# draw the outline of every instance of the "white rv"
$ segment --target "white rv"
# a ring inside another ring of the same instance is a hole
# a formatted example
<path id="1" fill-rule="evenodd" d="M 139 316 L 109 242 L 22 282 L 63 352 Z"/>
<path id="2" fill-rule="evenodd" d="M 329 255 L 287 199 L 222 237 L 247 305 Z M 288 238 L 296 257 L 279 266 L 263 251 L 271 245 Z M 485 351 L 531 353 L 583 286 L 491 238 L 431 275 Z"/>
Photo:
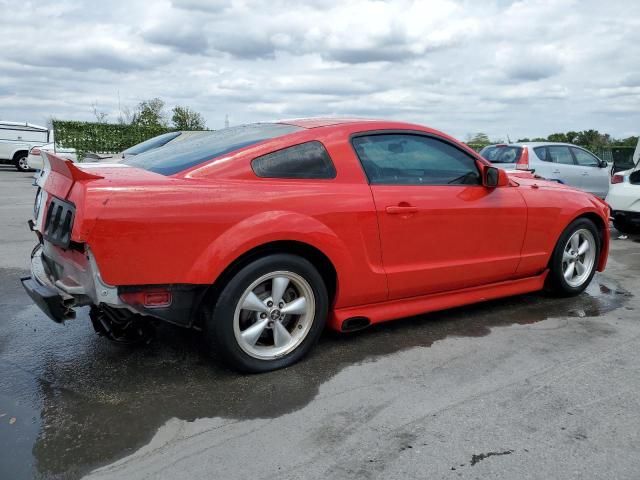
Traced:
<path id="1" fill-rule="evenodd" d="M 29 171 L 29 167 L 27 161 L 28 154 L 30 149 L 35 146 L 40 146 L 49 143 L 50 131 L 45 127 L 27 123 L 12 122 L 0 121 L 0 163 L 13 165 L 20 171 Z"/>

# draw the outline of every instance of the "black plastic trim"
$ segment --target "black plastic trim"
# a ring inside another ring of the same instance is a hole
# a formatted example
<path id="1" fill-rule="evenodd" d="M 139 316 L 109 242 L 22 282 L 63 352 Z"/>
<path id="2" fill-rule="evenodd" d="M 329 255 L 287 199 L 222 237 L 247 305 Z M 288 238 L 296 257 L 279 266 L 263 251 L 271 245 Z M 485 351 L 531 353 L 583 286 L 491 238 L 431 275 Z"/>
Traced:
<path id="1" fill-rule="evenodd" d="M 67 249 L 71 242 L 71 234 L 75 217 L 75 207 L 72 203 L 53 197 L 47 209 L 43 235 L 46 240 L 52 244 Z"/>
<path id="2" fill-rule="evenodd" d="M 22 277 L 21 282 L 28 295 L 45 314 L 56 323 L 62 323 L 66 320 L 75 318 L 75 312 L 71 307 L 56 290 L 41 284 L 31 277 Z"/>

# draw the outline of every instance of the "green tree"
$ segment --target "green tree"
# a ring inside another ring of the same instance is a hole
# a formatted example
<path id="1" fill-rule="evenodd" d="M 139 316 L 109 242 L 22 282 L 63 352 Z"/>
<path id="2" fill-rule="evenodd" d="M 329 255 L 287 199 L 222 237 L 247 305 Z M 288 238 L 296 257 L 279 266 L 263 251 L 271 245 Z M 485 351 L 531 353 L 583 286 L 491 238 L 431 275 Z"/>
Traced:
<path id="1" fill-rule="evenodd" d="M 614 139 L 611 141 L 612 145 L 619 146 L 630 146 L 634 147 L 637 145 L 638 141 L 638 137 L 636 136 L 626 137 L 628 138 L 618 139 Z"/>
<path id="2" fill-rule="evenodd" d="M 148 127 L 167 127 L 166 113 L 164 112 L 165 102 L 159 98 L 156 98 L 145 100 L 139 103 L 133 115 L 132 124 Z"/>
<path id="3" fill-rule="evenodd" d="M 547 140 L 551 142 L 559 142 L 566 143 L 568 142 L 567 137 L 567 135 L 563 133 L 553 133 L 548 136 Z"/>
<path id="4" fill-rule="evenodd" d="M 576 143 L 590 148 L 595 148 L 603 146 L 607 144 L 609 139 L 609 135 L 602 135 L 596 130 L 591 129 L 583 131 L 577 133 L 576 139 Z"/>
<path id="5" fill-rule="evenodd" d="M 206 129 L 205 121 L 201 114 L 187 107 L 177 106 L 172 109 L 172 119 L 173 127 L 177 130 L 202 130 Z"/>
<path id="6" fill-rule="evenodd" d="M 572 131 L 570 131 L 565 134 L 567 143 L 575 143 L 577 142 L 578 132 Z"/>

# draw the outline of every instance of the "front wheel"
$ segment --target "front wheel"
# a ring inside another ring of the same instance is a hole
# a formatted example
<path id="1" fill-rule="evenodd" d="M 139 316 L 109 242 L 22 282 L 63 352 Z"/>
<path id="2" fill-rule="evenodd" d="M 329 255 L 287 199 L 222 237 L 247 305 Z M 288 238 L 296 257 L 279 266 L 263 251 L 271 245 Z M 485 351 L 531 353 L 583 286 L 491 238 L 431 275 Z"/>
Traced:
<path id="1" fill-rule="evenodd" d="M 320 337 L 326 321 L 328 306 L 328 299 L 326 287 L 321 276 L 313 265 L 305 259 L 298 256 L 286 254 L 273 254 L 256 260 L 238 271 L 224 287 L 217 300 L 213 313 L 207 321 L 206 332 L 208 340 L 228 365 L 239 371 L 258 373 L 286 367 L 296 362 L 306 355 Z"/>
<path id="2" fill-rule="evenodd" d="M 550 264 L 549 282 L 552 292 L 564 296 L 576 295 L 585 290 L 595 274 L 600 251 L 600 237 L 596 226 L 590 219 L 582 218 L 574 221 L 565 229 L 557 243 L 552 256 Z"/>

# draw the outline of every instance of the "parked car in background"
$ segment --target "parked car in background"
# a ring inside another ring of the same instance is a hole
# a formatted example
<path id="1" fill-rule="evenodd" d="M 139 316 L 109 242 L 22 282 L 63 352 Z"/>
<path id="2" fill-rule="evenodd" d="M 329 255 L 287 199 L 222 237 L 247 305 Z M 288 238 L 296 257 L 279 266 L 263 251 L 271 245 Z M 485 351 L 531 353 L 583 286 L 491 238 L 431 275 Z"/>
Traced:
<path id="1" fill-rule="evenodd" d="M 69 148 L 64 148 L 60 147 L 56 148 L 54 143 L 48 143 L 41 146 L 35 146 L 30 149 L 27 159 L 27 163 L 28 169 L 35 170 L 41 170 L 43 167 L 43 159 L 41 153 L 43 151 L 52 152 L 62 158 L 66 158 L 76 163 L 77 158 L 75 149 Z"/>
<path id="2" fill-rule="evenodd" d="M 188 139 L 193 139 L 207 131 L 176 131 L 156 136 L 135 145 L 115 155 L 105 154 L 86 153 L 81 161 L 86 162 L 118 162 L 126 158 L 131 157 L 150 150 L 162 147 L 171 143 Z M 54 147 L 53 142 L 40 147 L 34 147 L 30 152 L 27 161 L 30 169 L 42 169 L 42 159 L 40 154 L 41 150 L 50 151 L 63 158 L 68 158 L 74 162 L 78 161 L 76 151 L 74 148 Z"/>
<path id="3" fill-rule="evenodd" d="M 589 192 L 601 198 L 605 198 L 608 192 L 610 183 L 610 174 L 607 163 L 584 148 L 569 144 L 545 142 L 529 142 L 492 145 L 486 147 L 479 153 L 486 159 L 498 166 L 508 169 L 533 170 L 536 175 Z"/>
<path id="4" fill-rule="evenodd" d="M 14 165 L 17 170 L 22 171 L 29 171 L 27 160 L 29 152 L 33 146 L 41 146 L 48 143 L 50 133 L 48 128 L 28 123 L 10 122 L 0 121 L 0 163 Z"/>
<path id="5" fill-rule="evenodd" d="M 284 367 L 301 359 L 318 340 L 325 326 L 347 333 L 368 325 L 436 310 L 548 288 L 563 296 L 582 293 L 597 271 L 605 268 L 609 245 L 609 207 L 595 196 L 522 172 L 514 179 L 450 136 L 422 126 L 402 122 L 328 119 L 300 119 L 230 127 L 133 156 L 118 164 L 75 164 L 49 153 L 34 207 L 36 222 L 30 222 L 39 242 L 32 254 L 31 277 L 21 279 L 25 289 L 38 306 L 57 323 L 76 317 L 74 307 L 91 306 L 90 318 L 97 332 L 115 341 L 132 342 L 143 336 L 154 319 L 202 331 L 210 349 L 236 369 L 258 373 Z"/>
<path id="6" fill-rule="evenodd" d="M 610 189 L 606 199 L 612 210 L 611 214 L 614 226 L 618 231 L 624 234 L 640 234 L 640 139 L 633 156 L 634 167 L 628 170 L 615 173 L 612 177 Z"/>
<path id="7" fill-rule="evenodd" d="M 195 139 L 209 131 L 177 131 L 170 132 L 156 136 L 135 145 L 119 153 L 111 155 L 89 154 L 85 157 L 85 161 L 100 162 L 119 162 L 124 159 L 138 155 L 154 149 L 161 148 L 165 146 L 190 139 Z"/>

